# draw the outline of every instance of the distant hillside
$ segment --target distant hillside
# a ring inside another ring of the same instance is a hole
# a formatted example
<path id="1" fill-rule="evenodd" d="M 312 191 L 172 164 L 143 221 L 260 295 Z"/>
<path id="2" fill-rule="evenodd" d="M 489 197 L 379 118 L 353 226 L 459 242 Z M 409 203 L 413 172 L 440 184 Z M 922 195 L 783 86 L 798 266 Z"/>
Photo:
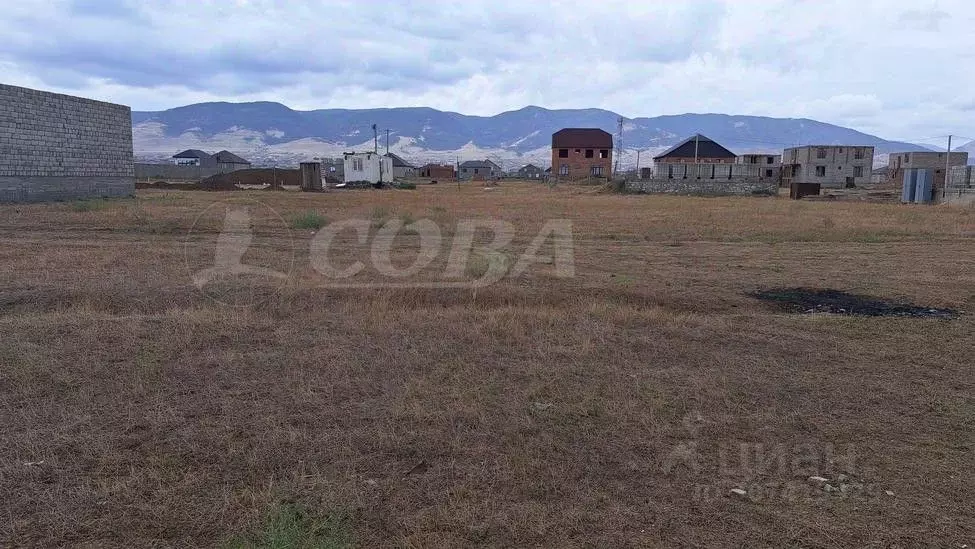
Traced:
<path id="1" fill-rule="evenodd" d="M 956 148 L 952 146 L 952 151 L 965 152 L 969 152 L 969 164 L 975 163 L 975 140 Z"/>
<path id="2" fill-rule="evenodd" d="M 275 102 L 249 103 L 202 103 L 156 112 L 132 112 L 136 155 L 145 158 L 165 158 L 184 148 L 227 149 L 257 161 L 286 161 L 317 156 L 338 156 L 343 150 L 372 148 L 372 124 L 380 127 L 380 144 L 385 144 L 385 129 L 389 127 L 391 149 L 414 162 L 489 157 L 511 164 L 528 161 L 545 163 L 552 133 L 564 127 L 599 127 L 616 135 L 619 114 L 600 109 L 552 110 L 532 106 L 488 117 L 470 116 L 428 108 L 294 110 Z M 634 163 L 637 149 L 652 155 L 699 131 L 737 152 L 775 151 L 798 144 L 852 144 L 876 146 L 878 154 L 927 149 L 910 143 L 893 142 L 847 128 L 807 119 L 785 119 L 717 114 L 687 114 L 645 118 L 624 119 L 624 163 Z"/>

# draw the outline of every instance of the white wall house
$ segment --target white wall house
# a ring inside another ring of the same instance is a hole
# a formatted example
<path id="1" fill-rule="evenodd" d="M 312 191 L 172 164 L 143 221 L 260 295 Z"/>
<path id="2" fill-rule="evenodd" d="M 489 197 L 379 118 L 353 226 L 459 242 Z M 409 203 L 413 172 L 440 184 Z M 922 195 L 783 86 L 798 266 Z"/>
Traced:
<path id="1" fill-rule="evenodd" d="M 347 183 L 364 181 L 374 184 L 381 182 L 386 183 L 392 182 L 394 177 L 393 170 L 393 159 L 373 152 L 363 153 L 344 153 L 344 181 Z"/>

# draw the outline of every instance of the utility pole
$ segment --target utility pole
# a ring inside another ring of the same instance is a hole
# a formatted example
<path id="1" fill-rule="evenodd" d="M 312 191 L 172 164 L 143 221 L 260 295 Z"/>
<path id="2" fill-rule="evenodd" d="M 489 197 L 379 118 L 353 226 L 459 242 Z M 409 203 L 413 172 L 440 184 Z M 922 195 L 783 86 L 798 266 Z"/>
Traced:
<path id="1" fill-rule="evenodd" d="M 694 163 L 698 165 L 699 157 L 699 134 L 695 134 L 695 158 Z"/>
<path id="2" fill-rule="evenodd" d="M 623 151 L 623 131 L 624 119 L 621 115 L 618 119 L 617 149 L 617 153 L 614 171 L 614 175 L 618 175 L 620 171 L 620 166 L 621 158 Z"/>
<path id="3" fill-rule="evenodd" d="M 950 134 L 948 137 L 948 146 L 946 156 L 946 165 L 944 175 L 944 183 L 942 189 L 942 198 L 945 199 L 947 195 L 947 189 L 949 181 L 950 171 L 950 161 L 951 147 L 952 137 Z"/>
<path id="4" fill-rule="evenodd" d="M 386 133 L 386 153 L 388 156 L 389 152 L 389 143 L 390 129 L 387 128 L 385 131 Z"/>
<path id="5" fill-rule="evenodd" d="M 374 132 L 374 153 L 378 154 L 378 134 L 377 125 L 373 123 L 372 128 Z"/>
<path id="6" fill-rule="evenodd" d="M 640 178 L 640 160 L 641 152 L 642 152 L 639 148 L 637 151 L 637 157 L 636 168 L 637 178 Z"/>

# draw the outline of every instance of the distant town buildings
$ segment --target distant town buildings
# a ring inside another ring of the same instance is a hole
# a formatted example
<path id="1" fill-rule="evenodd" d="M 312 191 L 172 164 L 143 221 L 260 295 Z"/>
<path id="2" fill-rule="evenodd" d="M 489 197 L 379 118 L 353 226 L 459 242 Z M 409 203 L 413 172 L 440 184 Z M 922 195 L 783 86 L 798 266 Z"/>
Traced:
<path id="1" fill-rule="evenodd" d="M 230 172 L 242 169 L 246 169 L 252 166 L 250 162 L 226 150 L 224 150 L 212 155 L 201 150 L 195 149 L 189 149 L 172 156 L 173 164 L 181 166 L 197 166 L 203 168 L 211 168 L 215 169 L 219 172 Z"/>
<path id="2" fill-rule="evenodd" d="M 873 169 L 874 146 L 825 145 L 810 145 L 784 149 L 782 164 L 782 183 L 818 184 L 827 188 L 851 188 L 869 183 Z"/>
<path id="3" fill-rule="evenodd" d="M 565 128 L 553 134 L 552 139 L 552 165 L 553 175 L 561 179 L 608 178 L 612 175 L 613 163 L 613 139 L 611 134 L 598 128 Z"/>

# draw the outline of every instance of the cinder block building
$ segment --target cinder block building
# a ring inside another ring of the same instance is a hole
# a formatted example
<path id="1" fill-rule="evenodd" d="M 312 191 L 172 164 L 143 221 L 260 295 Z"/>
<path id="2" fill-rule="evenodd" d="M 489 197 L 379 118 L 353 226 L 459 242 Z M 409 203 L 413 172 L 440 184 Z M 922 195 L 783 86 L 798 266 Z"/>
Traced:
<path id="1" fill-rule="evenodd" d="M 541 179 L 544 177 L 545 173 L 543 169 L 530 163 L 520 168 L 515 172 L 515 176 L 521 179 Z"/>
<path id="2" fill-rule="evenodd" d="M 891 153 L 888 158 L 887 175 L 889 181 L 902 181 L 905 170 L 914 169 L 929 169 L 934 170 L 933 183 L 935 189 L 943 189 L 945 184 L 945 169 L 947 160 L 951 169 L 957 166 L 966 166 L 968 162 L 968 152 L 951 152 L 949 157 L 945 158 L 948 153 L 922 151 L 924 152 L 907 152 Z"/>
<path id="3" fill-rule="evenodd" d="M 825 145 L 810 145 L 784 149 L 782 163 L 782 183 L 788 185 L 792 183 L 819 184 L 823 187 L 832 188 L 854 187 L 869 183 L 873 169 L 874 146 Z"/>
<path id="4" fill-rule="evenodd" d="M 768 154 L 744 154 L 737 157 L 736 162 L 743 165 L 758 166 L 761 171 L 762 176 L 766 178 L 778 178 L 780 173 L 782 155 Z"/>
<path id="5" fill-rule="evenodd" d="M 71 96 L 0 84 L 0 202 L 29 202 L 127 196 L 134 194 L 135 179 L 132 140 L 131 109 L 126 106 Z"/>
<path id="6" fill-rule="evenodd" d="M 226 150 L 223 150 L 213 155 L 213 156 L 217 169 L 221 172 L 229 172 L 251 168 L 250 167 L 252 163 L 237 155 Z"/>
<path id="7" fill-rule="evenodd" d="M 400 178 L 398 179 L 415 177 L 416 173 L 416 167 L 394 153 L 386 153 L 386 155 L 392 159 L 393 174 L 395 178 Z"/>
<path id="8" fill-rule="evenodd" d="M 483 180 L 497 178 L 503 176 L 502 168 L 495 163 L 489 160 L 474 160 L 461 163 L 458 170 L 458 178 L 462 180 Z"/>
<path id="9" fill-rule="evenodd" d="M 613 139 L 611 134 L 598 128 L 565 128 L 553 134 L 552 139 L 552 171 L 554 176 L 564 179 L 610 178 L 612 174 Z"/>

